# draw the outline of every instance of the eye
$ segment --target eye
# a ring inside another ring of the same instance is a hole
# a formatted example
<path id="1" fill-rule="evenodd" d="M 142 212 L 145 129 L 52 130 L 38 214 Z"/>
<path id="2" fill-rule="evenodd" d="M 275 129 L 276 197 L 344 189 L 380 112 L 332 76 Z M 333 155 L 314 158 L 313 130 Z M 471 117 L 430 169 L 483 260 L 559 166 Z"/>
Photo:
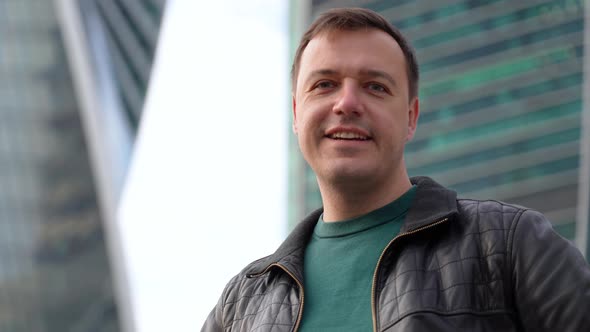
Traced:
<path id="1" fill-rule="evenodd" d="M 327 89 L 334 88 L 335 86 L 335 84 L 333 82 L 325 80 L 324 80 L 317 82 L 314 87 L 314 89 Z"/>
<path id="2" fill-rule="evenodd" d="M 371 90 L 377 92 L 388 92 L 388 90 L 384 85 L 377 83 L 376 83 L 372 82 L 374 83 L 370 83 L 366 86 Z"/>

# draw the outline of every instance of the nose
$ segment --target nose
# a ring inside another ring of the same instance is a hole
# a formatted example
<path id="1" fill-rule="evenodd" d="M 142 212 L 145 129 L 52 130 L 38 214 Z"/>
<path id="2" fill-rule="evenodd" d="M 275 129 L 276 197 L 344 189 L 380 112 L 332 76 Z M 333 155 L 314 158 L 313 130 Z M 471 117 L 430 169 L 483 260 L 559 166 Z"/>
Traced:
<path id="1" fill-rule="evenodd" d="M 333 109 L 334 113 L 341 115 L 354 115 L 359 116 L 362 112 L 361 96 L 360 95 L 361 91 L 355 82 L 350 81 L 343 82 L 340 90 L 336 97 L 337 98 L 334 104 Z"/>

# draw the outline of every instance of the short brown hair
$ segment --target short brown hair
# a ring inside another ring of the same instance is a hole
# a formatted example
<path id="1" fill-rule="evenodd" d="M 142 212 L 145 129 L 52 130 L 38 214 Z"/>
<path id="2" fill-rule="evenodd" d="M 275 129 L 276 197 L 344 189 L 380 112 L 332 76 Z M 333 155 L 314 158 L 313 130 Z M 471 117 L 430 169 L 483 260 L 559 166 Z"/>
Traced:
<path id="1" fill-rule="evenodd" d="M 294 90 L 296 86 L 302 54 L 311 40 L 322 32 L 338 30 L 357 30 L 365 28 L 371 28 L 383 31 L 390 35 L 399 45 L 405 57 L 410 99 L 418 95 L 418 89 L 419 73 L 417 60 L 413 48 L 397 28 L 392 25 L 381 15 L 371 10 L 360 8 L 339 8 L 329 10 L 321 14 L 311 25 L 302 37 L 298 47 L 296 51 L 291 71 L 292 90 Z"/>

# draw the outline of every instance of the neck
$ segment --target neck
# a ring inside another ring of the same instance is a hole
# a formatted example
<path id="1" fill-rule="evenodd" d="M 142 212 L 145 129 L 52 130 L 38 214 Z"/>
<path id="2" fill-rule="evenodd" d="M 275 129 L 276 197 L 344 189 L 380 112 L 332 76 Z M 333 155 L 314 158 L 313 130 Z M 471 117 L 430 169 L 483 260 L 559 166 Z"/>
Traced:
<path id="1" fill-rule="evenodd" d="M 323 216 L 323 220 L 327 222 L 341 221 L 351 219 L 363 215 L 388 204 L 403 195 L 406 191 L 410 189 L 411 185 L 408 175 L 405 171 L 403 176 L 396 177 L 389 181 L 384 181 L 377 183 L 373 183 L 366 181 L 349 182 L 340 184 L 326 183 L 318 180 L 324 208 Z"/>

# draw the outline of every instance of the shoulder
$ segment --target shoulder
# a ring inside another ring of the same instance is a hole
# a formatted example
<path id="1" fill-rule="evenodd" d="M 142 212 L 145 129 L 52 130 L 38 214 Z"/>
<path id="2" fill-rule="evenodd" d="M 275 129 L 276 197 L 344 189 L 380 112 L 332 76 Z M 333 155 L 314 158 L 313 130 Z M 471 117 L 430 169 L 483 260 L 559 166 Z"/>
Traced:
<path id="1" fill-rule="evenodd" d="M 554 229 L 550 221 L 539 211 L 518 205 L 495 200 L 487 200 L 465 199 L 457 199 L 458 205 L 458 218 L 460 223 L 471 229 L 475 229 L 480 233 L 495 231 L 497 239 L 501 234 L 507 253 L 513 253 L 523 247 L 528 245 L 527 249 L 542 248 L 543 244 L 548 245 L 558 244 L 571 246 L 568 240 L 561 237 Z"/>
<path id="2" fill-rule="evenodd" d="M 495 200 L 457 199 L 458 208 L 457 223 L 466 234 L 478 234 L 483 245 L 500 251 L 509 256 L 525 244 L 534 247 L 540 248 L 543 241 L 548 241 L 562 243 L 568 241 L 560 237 L 554 229 L 550 221 L 541 213 L 532 209 L 518 205 Z"/>
<path id="3" fill-rule="evenodd" d="M 232 277 L 226 285 L 223 294 L 226 297 L 231 296 L 234 292 L 234 290 L 242 288 L 243 284 L 253 279 L 252 276 L 257 274 L 262 271 L 267 264 L 268 260 L 271 256 L 270 255 L 258 259 L 248 264 L 238 273 Z"/>
<path id="4" fill-rule="evenodd" d="M 537 224 L 550 225 L 550 223 L 542 213 L 536 210 L 515 204 L 512 204 L 496 200 L 482 200 L 462 198 L 458 198 L 457 201 L 458 202 L 459 214 L 465 217 L 488 216 L 489 219 L 502 220 L 505 225 L 513 227 L 517 227 L 521 223 L 527 224 L 532 223 Z"/>
<path id="5" fill-rule="evenodd" d="M 261 266 L 268 260 L 269 256 L 250 263 L 228 282 L 217 305 L 217 315 L 220 326 L 228 327 L 232 330 L 251 330 L 253 326 L 274 325 L 277 317 L 296 317 L 298 301 L 290 295 L 297 293 L 295 281 L 279 268 L 275 268 L 275 264 L 271 264 L 260 270 Z M 287 312 L 288 316 L 282 316 Z M 283 300 L 277 302 L 279 298 Z"/>
<path id="6" fill-rule="evenodd" d="M 515 228 L 522 220 L 529 221 L 533 219 L 546 220 L 540 212 L 518 205 L 495 200 L 483 200 L 460 198 L 457 199 L 458 213 L 459 218 L 464 221 L 471 222 L 476 221 L 480 224 L 493 224 L 495 228 L 509 230 Z"/>
<path id="7" fill-rule="evenodd" d="M 458 198 L 457 203 L 460 213 L 476 215 L 474 214 L 492 214 L 504 218 L 513 218 L 522 213 L 531 209 L 525 207 L 496 200 L 483 200 L 463 198 Z"/>

